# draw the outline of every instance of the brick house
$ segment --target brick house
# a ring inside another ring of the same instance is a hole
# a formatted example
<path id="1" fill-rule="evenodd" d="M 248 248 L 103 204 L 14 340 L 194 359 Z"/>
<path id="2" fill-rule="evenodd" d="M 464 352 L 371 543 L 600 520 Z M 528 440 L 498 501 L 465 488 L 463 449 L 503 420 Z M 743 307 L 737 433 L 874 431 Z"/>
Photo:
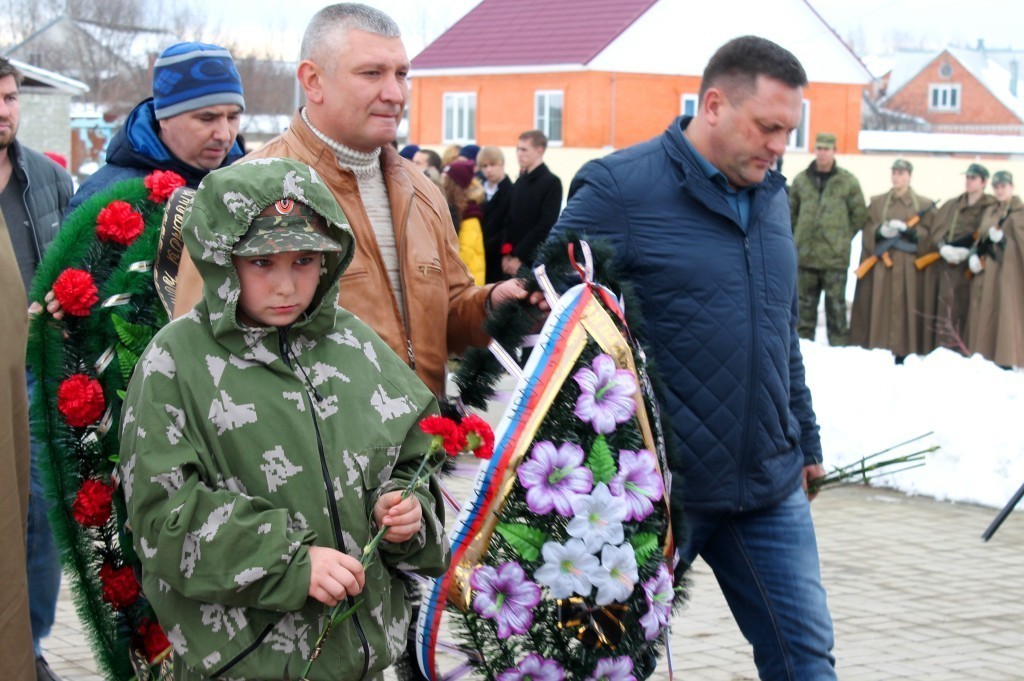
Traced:
<path id="1" fill-rule="evenodd" d="M 409 140 L 424 145 L 464 143 L 511 145 L 522 131 L 533 128 L 544 130 L 554 146 L 586 148 L 621 148 L 660 134 L 674 117 L 696 108 L 701 73 L 713 52 L 731 38 L 747 34 L 762 35 L 788 48 L 802 61 L 811 82 L 804 92 L 803 121 L 791 139 L 791 151 L 809 151 L 817 131 L 835 132 L 840 153 L 856 153 L 861 121 L 862 89 L 872 76 L 806 0 L 788 0 L 770 3 L 736 0 L 695 20 L 690 3 L 668 0 L 484 0 L 412 60 L 412 85 L 409 104 Z"/>
<path id="2" fill-rule="evenodd" d="M 938 51 L 902 51 L 897 53 L 894 68 L 882 77 L 877 105 L 882 109 L 916 119 L 918 130 L 935 133 L 948 133 L 1024 135 L 1024 102 L 1019 65 L 1024 59 L 1024 52 L 1008 50 L 986 50 L 982 44 L 977 49 L 949 48 Z"/>

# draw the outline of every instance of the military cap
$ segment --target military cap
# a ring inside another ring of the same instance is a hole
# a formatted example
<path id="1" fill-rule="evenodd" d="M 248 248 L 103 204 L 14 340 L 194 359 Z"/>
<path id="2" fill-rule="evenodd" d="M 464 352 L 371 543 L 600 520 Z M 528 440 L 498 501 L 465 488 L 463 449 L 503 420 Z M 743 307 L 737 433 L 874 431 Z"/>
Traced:
<path id="1" fill-rule="evenodd" d="M 893 163 L 891 170 L 904 170 L 909 173 L 913 173 L 913 167 L 912 163 L 904 159 L 896 159 Z"/>
<path id="2" fill-rule="evenodd" d="M 823 132 L 816 135 L 815 146 L 818 147 L 829 147 L 835 149 L 836 147 L 836 135 L 831 133 L 825 133 Z"/>
<path id="3" fill-rule="evenodd" d="M 284 252 L 307 251 L 317 252 L 342 251 L 341 245 L 326 234 L 326 220 L 302 202 L 291 199 L 280 199 L 266 208 L 253 219 L 248 230 L 238 242 L 233 250 L 233 255 L 244 256 L 270 255 Z"/>
<path id="4" fill-rule="evenodd" d="M 1004 170 L 995 172 L 992 178 L 992 185 L 1001 184 L 1008 184 L 1013 185 L 1013 177 L 1011 172 Z"/>
<path id="5" fill-rule="evenodd" d="M 989 172 L 986 167 L 978 163 L 971 163 L 965 173 L 965 175 L 975 175 L 980 177 L 984 180 L 987 181 L 989 177 Z"/>

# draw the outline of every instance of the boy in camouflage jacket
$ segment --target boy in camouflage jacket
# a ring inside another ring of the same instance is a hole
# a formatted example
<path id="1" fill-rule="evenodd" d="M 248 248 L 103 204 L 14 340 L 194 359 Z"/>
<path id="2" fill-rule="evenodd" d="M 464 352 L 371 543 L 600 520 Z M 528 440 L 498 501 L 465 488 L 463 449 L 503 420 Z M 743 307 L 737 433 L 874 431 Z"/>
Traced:
<path id="1" fill-rule="evenodd" d="M 401 497 L 430 441 L 416 424 L 438 408 L 431 394 L 408 367 L 363 323 L 336 304 L 340 276 L 352 257 L 354 242 L 344 214 L 314 170 L 292 160 L 263 159 L 214 171 L 200 185 L 182 232 L 204 280 L 203 298 L 190 313 L 162 328 L 146 350 L 130 382 L 122 415 L 121 473 L 135 547 L 143 567 L 142 586 L 173 646 L 175 679 L 296 679 L 309 658 L 331 605 L 364 601 L 354 617 L 333 626 L 309 680 L 378 678 L 405 646 L 410 610 L 396 569 L 436 576 L 445 571 L 449 556 L 436 480 L 402 502 Z M 390 529 L 364 573 L 359 557 L 379 525 Z"/>

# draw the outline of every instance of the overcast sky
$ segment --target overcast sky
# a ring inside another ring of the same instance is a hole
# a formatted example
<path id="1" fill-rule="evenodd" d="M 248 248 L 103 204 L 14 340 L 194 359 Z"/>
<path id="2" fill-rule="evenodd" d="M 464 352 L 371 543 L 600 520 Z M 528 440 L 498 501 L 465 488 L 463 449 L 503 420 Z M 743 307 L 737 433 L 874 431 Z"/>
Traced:
<path id="1" fill-rule="evenodd" d="M 853 38 L 857 48 L 875 55 L 894 45 L 939 48 L 953 42 L 974 46 L 982 38 L 988 47 L 1013 47 L 1024 50 L 1024 0 L 810 0 L 812 4 L 843 38 Z M 211 28 L 218 26 L 235 41 L 271 52 L 282 58 L 296 59 L 302 32 L 312 15 L 327 3 L 322 0 L 230 0 L 190 0 L 198 12 L 207 12 Z M 411 57 L 477 4 L 480 0 L 367 0 L 395 18 L 402 29 L 407 49 Z M 709 21 L 727 21 L 728 3 L 705 3 L 698 0 L 663 0 L 670 2 L 693 2 L 699 19 Z M 528 30 L 528 21 L 521 26 L 509 27 L 509 31 Z"/>

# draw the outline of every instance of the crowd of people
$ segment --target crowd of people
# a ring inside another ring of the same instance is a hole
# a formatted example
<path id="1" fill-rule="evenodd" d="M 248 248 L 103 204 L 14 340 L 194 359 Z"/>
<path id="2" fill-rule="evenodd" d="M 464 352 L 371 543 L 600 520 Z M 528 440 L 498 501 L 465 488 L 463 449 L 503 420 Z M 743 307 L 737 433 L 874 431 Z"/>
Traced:
<path id="1" fill-rule="evenodd" d="M 899 364 L 910 354 L 926 354 L 939 347 L 950 347 L 967 354 L 977 353 L 1005 368 L 1024 366 L 1024 291 L 1020 290 L 1024 261 L 1024 215 L 1020 198 L 1014 195 L 1013 174 L 1003 169 L 990 177 L 994 196 L 986 193 L 990 171 L 981 163 L 970 163 L 964 173 L 965 192 L 944 202 L 920 195 L 911 185 L 914 166 L 908 159 L 896 159 L 891 168 L 892 189 L 865 202 L 858 180 L 835 161 L 836 136 L 823 132 L 816 137 L 815 159 L 794 178 L 788 195 L 798 255 L 800 288 L 799 329 L 801 337 L 814 339 L 820 297 L 824 291 L 827 338 L 831 345 L 852 345 L 890 350 Z M 859 231 L 863 236 L 850 322 L 847 327 L 846 283 L 851 241 Z"/>
<path id="2" fill-rule="evenodd" d="M 646 322 L 643 335 L 666 386 L 660 403 L 675 446 L 670 468 L 689 528 L 678 549 L 679 573 L 701 555 L 714 572 L 764 679 L 834 679 L 833 637 L 809 508 L 809 481 L 823 475 L 821 446 L 798 339 L 814 334 L 819 295 L 824 291 L 830 341 L 891 349 L 900 358 L 936 347 L 953 331 L 962 344 L 1008 366 L 1022 366 L 1020 287 L 1024 217 L 1008 171 L 994 174 L 995 198 L 984 193 L 988 170 L 972 163 L 964 195 L 939 206 L 910 188 L 911 162 L 893 164 L 893 190 L 866 203 L 855 177 L 835 163 L 835 136 L 818 135 L 815 159 L 788 190 L 776 167 L 800 118 L 806 73 L 790 51 L 752 35 L 731 40 L 712 55 L 703 75 L 696 115 L 673 120 L 662 136 L 585 164 L 573 180 L 562 212 L 562 182 L 545 165 L 546 136 L 531 129 L 517 139 L 518 179 L 511 181 L 500 147 L 468 145 L 436 151 L 394 144 L 408 95 L 409 61 L 395 20 L 365 4 L 341 3 L 320 9 L 303 34 L 297 77 L 306 99 L 285 133 L 246 156 L 237 128 L 246 101 L 230 54 L 219 46 L 184 42 L 167 49 L 154 64 L 153 95 L 135 108 L 108 148 L 107 163 L 72 196 L 70 177 L 54 163 L 17 143 L 19 73 L 0 59 L 0 173 L 5 283 L 9 334 L 2 404 L 3 557 L 0 638 L 7 679 L 53 681 L 39 644 L 52 622 L 59 576 L 56 552 L 32 558 L 49 530 L 28 434 L 23 293 L 63 217 L 93 195 L 155 170 L 175 170 L 196 193 L 186 220 L 171 323 L 158 332 L 142 361 L 161 369 L 135 373 L 124 398 L 120 477 L 142 571 L 142 587 L 172 643 L 176 679 L 261 678 L 289 665 L 285 649 L 311 649 L 318 612 L 362 593 L 372 608 L 341 623 L 323 651 L 335 667 L 308 678 L 373 678 L 394 663 L 402 680 L 422 677 L 406 651 L 417 590 L 396 569 L 436 576 L 448 567 L 443 510 L 435 483 L 399 494 L 428 438 L 414 426 L 444 398 L 448 358 L 489 341 L 482 324 L 492 307 L 517 300 L 543 307 L 516 278 L 546 240 L 570 231 L 612 243 L 623 275 L 634 283 Z M 864 230 L 864 260 L 878 259 L 859 281 L 849 328 L 843 294 L 851 237 Z M 384 528 L 383 565 L 363 566 L 361 549 L 377 527 Z M 209 620 L 208 607 L 240 608 L 238 637 Z M 249 406 L 249 416 L 229 422 L 208 417 L 209 404 Z M 28 309 L 60 321 L 63 312 L 51 292 Z M 202 553 L 187 548 L 202 534 Z"/>

